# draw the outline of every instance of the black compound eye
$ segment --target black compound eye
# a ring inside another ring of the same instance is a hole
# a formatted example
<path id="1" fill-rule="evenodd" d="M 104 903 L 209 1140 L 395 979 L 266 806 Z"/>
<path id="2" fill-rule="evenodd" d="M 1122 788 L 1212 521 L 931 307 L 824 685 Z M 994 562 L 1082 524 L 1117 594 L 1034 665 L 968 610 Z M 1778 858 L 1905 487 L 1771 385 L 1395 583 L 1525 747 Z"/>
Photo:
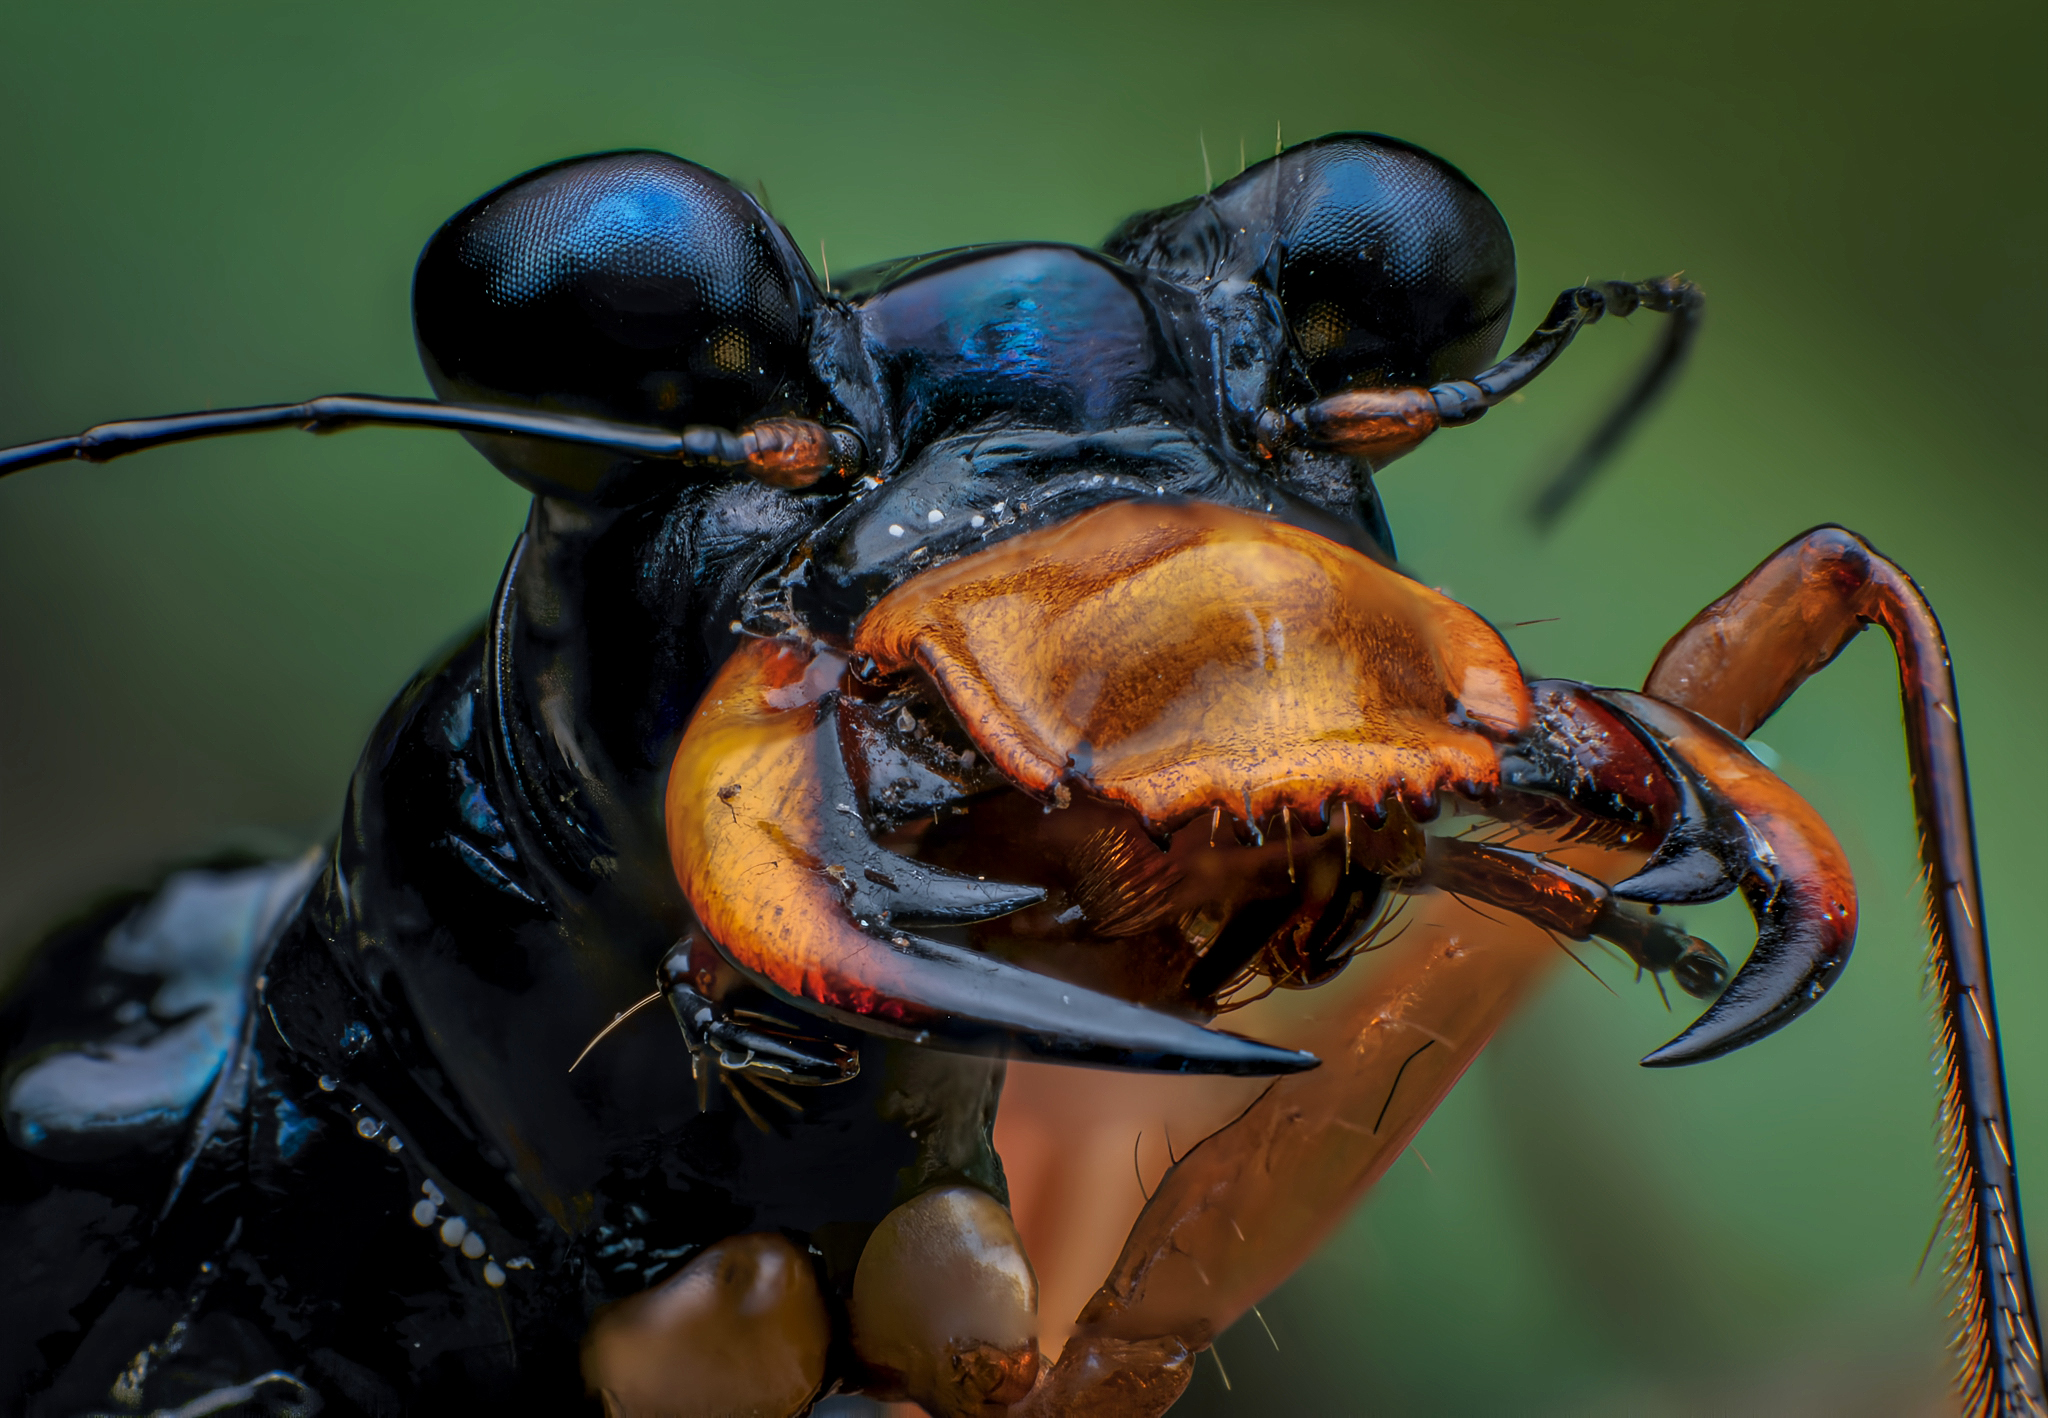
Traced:
<path id="1" fill-rule="evenodd" d="M 438 394 L 456 401 L 517 404 L 668 427 L 706 423 L 731 428 L 800 403 L 806 386 L 806 326 L 815 291 L 807 267 L 777 224 L 747 195 L 710 170 L 665 154 L 627 151 L 571 160 L 532 171 L 480 198 L 441 227 L 423 252 L 413 280 L 414 326 L 423 364 Z M 610 471 L 595 455 L 485 438 L 478 445 L 515 479 L 587 492 Z"/>
<path id="2" fill-rule="evenodd" d="M 1495 359 L 1511 315 L 1515 286 L 1513 245 L 1505 223 L 1491 201 L 1458 170 L 1423 150 L 1377 135 L 1345 134 L 1306 143 L 1237 179 L 1252 200 L 1269 200 L 1276 245 L 1268 268 L 1312 382 L 1320 394 L 1355 385 L 1427 383 L 1472 375 Z"/>

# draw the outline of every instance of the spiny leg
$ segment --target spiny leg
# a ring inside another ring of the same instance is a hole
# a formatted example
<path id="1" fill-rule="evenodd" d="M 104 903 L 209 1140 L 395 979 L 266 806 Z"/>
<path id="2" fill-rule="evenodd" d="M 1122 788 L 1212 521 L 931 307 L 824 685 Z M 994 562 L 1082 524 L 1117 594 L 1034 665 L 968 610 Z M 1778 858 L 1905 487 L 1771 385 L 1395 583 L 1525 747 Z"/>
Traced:
<path id="1" fill-rule="evenodd" d="M 1940 999 L 1940 1044 L 1944 1067 L 1943 1139 L 1953 1178 L 1945 1212 L 1953 1223 L 1952 1273 L 1963 1292 L 1958 1309 L 1963 1395 L 1967 1412 L 1993 1414 L 2038 1413 L 2044 1404 L 2042 1361 L 2021 1215 L 1956 692 L 1944 636 L 1929 604 L 1909 576 L 1850 531 L 1822 526 L 1786 544 L 1726 595 L 1705 608 L 1664 648 L 1645 683 L 1645 694 L 1696 711 L 1740 737 L 1748 737 L 1811 675 L 1828 664 L 1865 625 L 1880 624 L 1891 637 L 1896 652 L 1932 945 L 1930 971 Z"/>

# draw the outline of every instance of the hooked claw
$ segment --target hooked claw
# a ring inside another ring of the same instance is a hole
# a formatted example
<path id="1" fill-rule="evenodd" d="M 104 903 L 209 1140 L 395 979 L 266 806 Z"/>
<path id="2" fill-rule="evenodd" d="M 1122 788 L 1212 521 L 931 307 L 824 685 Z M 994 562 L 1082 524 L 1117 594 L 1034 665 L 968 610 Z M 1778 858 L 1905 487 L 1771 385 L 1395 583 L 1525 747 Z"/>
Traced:
<path id="1" fill-rule="evenodd" d="M 759 1016 L 758 1026 L 729 1016 L 694 985 L 687 939 L 671 951 L 658 970 L 658 978 L 691 1053 L 693 1071 L 703 1084 L 706 1064 L 730 1073 L 742 1073 L 783 1085 L 807 1087 L 827 1086 L 853 1080 L 860 1072 L 859 1054 L 841 1044 L 808 1036 Z"/>
<path id="2" fill-rule="evenodd" d="M 1758 1041 L 1806 1011 L 1827 991 L 1851 953 L 1858 920 L 1854 882 L 1840 845 L 1817 813 L 1730 735 L 1704 717 L 1634 692 L 1604 689 L 1595 696 L 1620 714 L 1647 747 L 1669 767 L 1680 807 L 1661 847 L 1642 871 L 1612 888 L 1614 896 L 1653 902 L 1687 902 L 1713 899 L 1739 884 L 1758 926 L 1757 945 L 1718 1000 L 1680 1036 L 1643 1059 L 1645 1066 L 1670 1066 L 1712 1059 Z"/>
<path id="3" fill-rule="evenodd" d="M 1039 890 L 984 882 L 913 862 L 877 846 L 867 834 L 843 757 L 837 721 L 838 682 L 846 661 L 831 652 L 757 640 L 737 650 L 705 693 L 671 771 L 667 800 L 668 839 L 679 881 L 706 932 L 740 971 L 803 1007 L 875 1031 L 968 1049 L 1012 1045 L 1032 1054 L 1072 1062 L 1190 1072 L 1276 1074 L 1314 1067 L 1314 1056 L 1260 1044 L 1033 972 L 965 948 L 904 933 L 899 924 L 913 920 L 963 922 L 1003 915 L 1040 899 Z"/>

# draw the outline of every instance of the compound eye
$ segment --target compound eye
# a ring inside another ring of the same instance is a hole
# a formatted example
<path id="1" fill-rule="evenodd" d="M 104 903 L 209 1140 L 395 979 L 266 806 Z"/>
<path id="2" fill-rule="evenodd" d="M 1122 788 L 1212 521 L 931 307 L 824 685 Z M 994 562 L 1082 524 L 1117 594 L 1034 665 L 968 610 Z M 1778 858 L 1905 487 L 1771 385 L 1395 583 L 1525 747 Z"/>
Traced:
<path id="1" fill-rule="evenodd" d="M 753 199 L 713 172 L 665 153 L 620 152 L 570 160 L 531 171 L 477 200 L 438 230 L 419 259 L 413 290 L 415 332 L 423 363 L 437 393 L 450 400 L 524 405 L 667 427 L 706 423 L 731 428 L 801 402 L 806 385 L 806 327 L 815 287 L 787 236 Z M 507 473 L 527 484 L 587 492 L 614 470 L 594 455 L 499 439 L 478 439 L 479 446 Z"/>
<path id="2" fill-rule="evenodd" d="M 1513 245 L 1505 223 L 1489 199 L 1459 171 L 1425 151 L 1379 135 L 1333 135 L 1293 149 L 1270 164 L 1277 185 L 1277 291 L 1317 393 L 1372 384 L 1424 384 L 1476 374 L 1496 357 L 1512 311 L 1515 283 Z"/>

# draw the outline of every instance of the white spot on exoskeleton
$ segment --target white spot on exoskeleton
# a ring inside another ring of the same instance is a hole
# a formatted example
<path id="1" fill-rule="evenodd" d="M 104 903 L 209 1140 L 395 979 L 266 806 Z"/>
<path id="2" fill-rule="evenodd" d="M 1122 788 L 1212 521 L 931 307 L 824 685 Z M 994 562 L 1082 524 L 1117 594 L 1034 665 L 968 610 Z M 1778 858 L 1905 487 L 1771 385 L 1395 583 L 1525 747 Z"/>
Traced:
<path id="1" fill-rule="evenodd" d="M 473 1260 L 483 1258 L 487 1248 L 483 1239 L 476 1231 L 470 1231 L 463 1239 L 460 1246 L 461 1251 L 464 1256 Z"/>
<path id="2" fill-rule="evenodd" d="M 439 1232 L 440 1241 L 451 1248 L 460 1246 L 468 1232 L 467 1222 L 459 1216 L 451 1216 L 442 1223 Z"/>
<path id="3" fill-rule="evenodd" d="M 895 538 L 899 538 L 905 535 L 905 529 L 899 524 L 891 523 L 887 529 L 890 536 Z"/>
<path id="4" fill-rule="evenodd" d="M 482 1274 L 486 1285 L 492 1288 L 502 1287 L 506 1282 L 507 1277 L 506 1272 L 494 1259 L 485 1263 Z"/>
<path id="5" fill-rule="evenodd" d="M 318 1088 L 324 1092 L 334 1092 L 338 1086 L 337 1080 L 330 1076 L 323 1075 L 318 1078 Z"/>
<path id="6" fill-rule="evenodd" d="M 927 517 L 928 524 L 936 526 L 944 520 L 944 514 L 942 510 L 935 507 L 928 512 Z"/>
<path id="7" fill-rule="evenodd" d="M 413 1206 L 411 1216 L 417 1226 L 424 1228 L 433 1224 L 437 1215 L 437 1205 L 431 1198 L 423 1198 Z"/>
<path id="8" fill-rule="evenodd" d="M 982 515 L 977 513 L 970 516 L 970 527 L 976 529 L 982 529 L 986 524 L 986 518 Z"/>

